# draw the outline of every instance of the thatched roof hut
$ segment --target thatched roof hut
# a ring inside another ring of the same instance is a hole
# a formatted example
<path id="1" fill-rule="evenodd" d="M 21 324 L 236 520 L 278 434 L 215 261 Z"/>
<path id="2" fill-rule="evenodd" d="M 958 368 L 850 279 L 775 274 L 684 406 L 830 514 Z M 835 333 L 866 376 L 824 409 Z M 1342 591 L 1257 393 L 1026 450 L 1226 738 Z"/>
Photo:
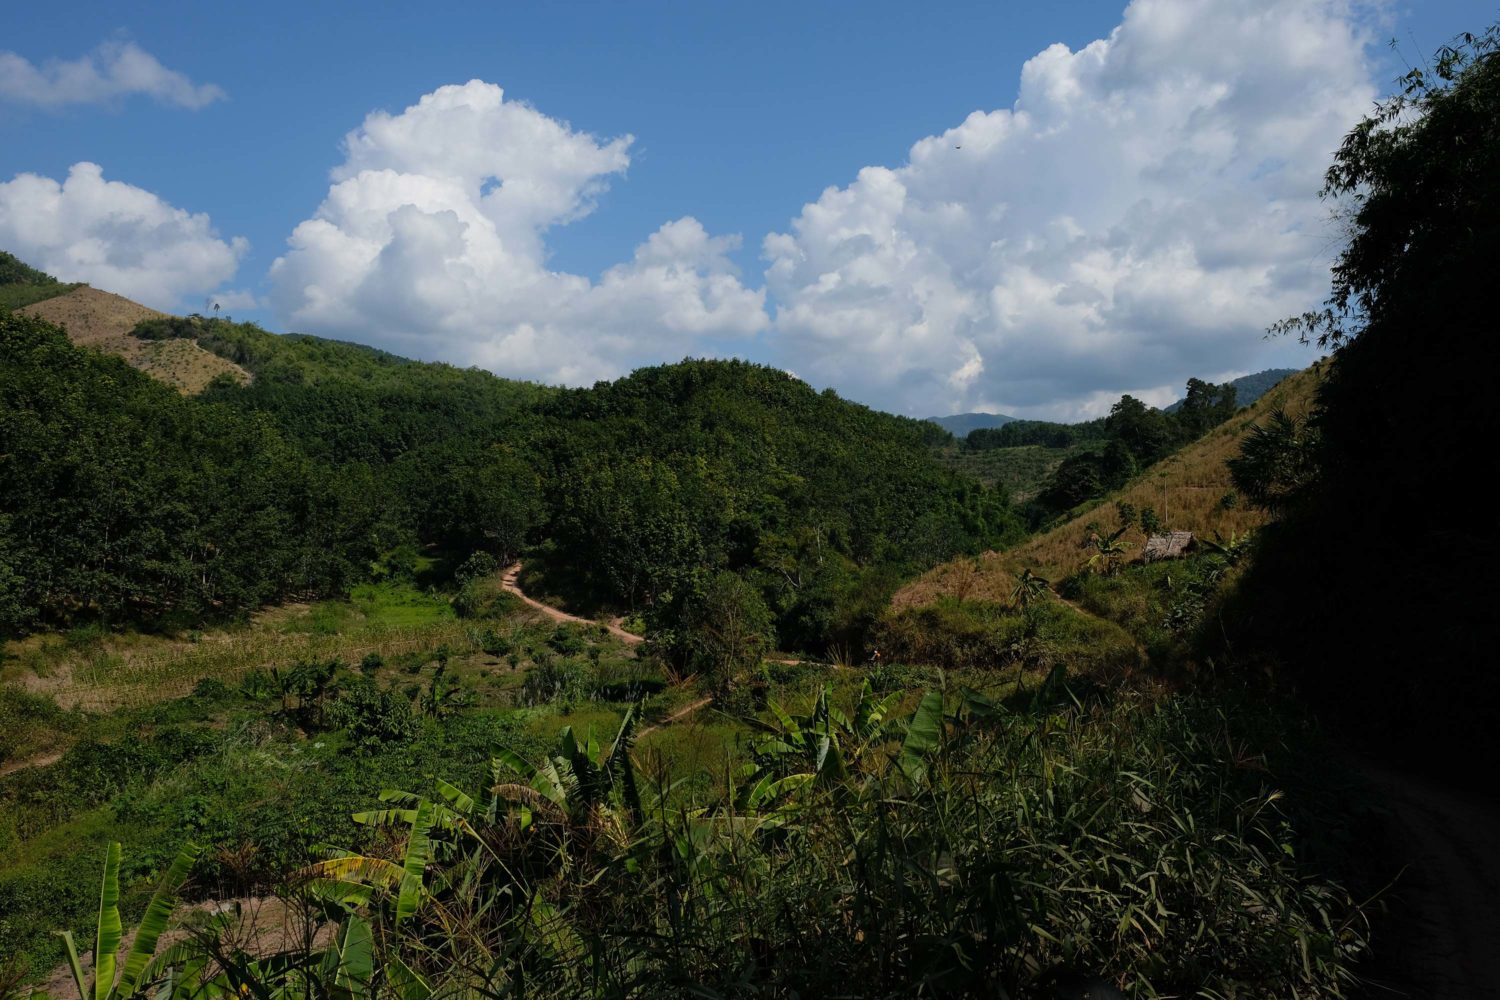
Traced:
<path id="1" fill-rule="evenodd" d="M 1149 563 L 1164 559 L 1182 558 L 1194 544 L 1194 535 L 1187 531 L 1172 531 L 1165 534 L 1150 536 L 1142 553 L 1143 562 Z"/>

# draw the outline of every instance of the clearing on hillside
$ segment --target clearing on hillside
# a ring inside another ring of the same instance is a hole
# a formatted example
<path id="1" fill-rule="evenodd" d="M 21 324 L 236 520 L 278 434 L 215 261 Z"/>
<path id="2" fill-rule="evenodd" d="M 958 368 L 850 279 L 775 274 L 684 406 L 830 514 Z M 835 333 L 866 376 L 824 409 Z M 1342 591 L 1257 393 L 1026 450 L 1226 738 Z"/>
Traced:
<path id="1" fill-rule="evenodd" d="M 251 379 L 243 368 L 200 347 L 191 340 L 144 341 L 131 336 L 130 331 L 142 320 L 163 317 L 167 315 L 122 297 L 84 285 L 66 294 L 35 303 L 18 310 L 23 315 L 34 316 L 63 327 L 74 344 L 120 356 L 134 367 L 186 394 L 200 393 L 215 377 L 226 373 L 243 384 Z"/>

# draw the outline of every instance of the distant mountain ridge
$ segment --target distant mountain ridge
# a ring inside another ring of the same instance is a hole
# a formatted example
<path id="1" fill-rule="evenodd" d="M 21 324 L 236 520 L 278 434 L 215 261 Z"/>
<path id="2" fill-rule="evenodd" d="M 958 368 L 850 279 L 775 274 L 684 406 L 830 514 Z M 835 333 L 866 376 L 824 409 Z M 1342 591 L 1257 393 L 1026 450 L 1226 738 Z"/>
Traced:
<path id="1" fill-rule="evenodd" d="M 973 431 L 979 429 L 997 428 L 1022 419 L 1010 415 L 981 412 L 970 412 L 944 416 L 932 416 L 925 419 L 942 427 L 958 438 L 963 438 Z M 1239 407 L 1249 406 L 1284 379 L 1298 372 L 1296 368 L 1271 368 L 1230 381 L 1236 389 L 1236 401 Z M 1163 408 L 1165 413 L 1176 413 L 1181 407 L 1184 400 L 1179 400 Z"/>
<path id="2" fill-rule="evenodd" d="M 1251 374 L 1232 380 L 1229 384 L 1236 388 L 1236 404 L 1243 408 L 1251 405 L 1287 377 L 1297 373 L 1300 369 L 1288 368 L 1273 368 Z M 1180 409 L 1184 401 L 1179 400 L 1164 408 L 1164 412 L 1175 413 Z"/>
<path id="3" fill-rule="evenodd" d="M 970 412 L 945 416 L 937 416 L 925 418 L 929 422 L 935 423 L 959 438 L 966 437 L 972 430 L 999 427 L 1020 419 L 1009 415 L 981 412 Z"/>

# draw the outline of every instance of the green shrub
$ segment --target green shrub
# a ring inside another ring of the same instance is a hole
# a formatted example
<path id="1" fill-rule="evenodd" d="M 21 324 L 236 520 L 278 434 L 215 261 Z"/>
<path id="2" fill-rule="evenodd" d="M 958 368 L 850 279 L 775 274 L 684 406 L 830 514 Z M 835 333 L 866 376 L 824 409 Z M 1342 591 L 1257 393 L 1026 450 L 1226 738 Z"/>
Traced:
<path id="1" fill-rule="evenodd" d="M 352 745 L 365 753 L 394 744 L 398 745 L 410 741 L 418 732 L 418 722 L 413 712 L 410 698 L 402 697 L 390 690 L 380 688 L 370 681 L 362 679 L 348 685 L 328 710 L 328 724 L 333 728 L 345 730 Z"/>
<path id="2" fill-rule="evenodd" d="M 0 763 L 25 758 L 54 746 L 77 727 L 81 720 L 77 714 L 63 710 L 49 698 L 27 692 L 11 684 L 0 684 Z"/>
<path id="3" fill-rule="evenodd" d="M 549 647 L 556 652 L 564 656 L 575 656 L 583 653 L 588 644 L 573 626 L 558 625 L 548 640 Z"/>
<path id="4" fill-rule="evenodd" d="M 576 659 L 556 659 L 549 656 L 534 665 L 527 673 L 518 695 L 519 703 L 525 706 L 582 701 L 592 699 L 597 688 L 597 679 L 594 669 L 587 661 Z"/>
<path id="5" fill-rule="evenodd" d="M 877 644 L 887 660 L 956 669 L 1017 667 L 1042 670 L 1063 662 L 1079 672 L 1112 669 L 1135 662 L 1137 654 L 1129 633 L 1051 600 L 1034 603 L 1023 612 L 994 603 L 943 598 L 932 604 L 888 614 L 878 631 Z"/>

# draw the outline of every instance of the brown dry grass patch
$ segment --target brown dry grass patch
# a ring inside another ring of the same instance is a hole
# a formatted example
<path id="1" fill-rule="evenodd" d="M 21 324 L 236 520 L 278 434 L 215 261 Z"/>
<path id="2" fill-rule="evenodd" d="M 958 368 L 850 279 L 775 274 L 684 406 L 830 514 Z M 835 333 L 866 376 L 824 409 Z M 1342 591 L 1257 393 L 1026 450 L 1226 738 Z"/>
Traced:
<path id="1" fill-rule="evenodd" d="M 941 597 L 950 596 L 963 600 L 983 601 L 1004 604 L 1009 602 L 1015 585 L 1015 579 L 1006 562 L 1006 553 L 987 552 L 977 557 L 965 557 L 940 565 L 902 587 L 893 598 L 891 606 L 894 611 L 925 606 Z"/>
<path id="2" fill-rule="evenodd" d="M 1308 411 L 1320 375 L 1314 367 L 1286 379 L 1257 402 L 1176 454 L 1153 465 L 1097 507 L 1004 552 L 990 552 L 977 559 L 965 557 L 937 567 L 903 587 L 891 601 L 895 610 L 926 605 L 945 595 L 975 600 L 1007 601 L 1016 576 L 1025 568 L 1056 582 L 1085 567 L 1090 553 L 1084 547 L 1091 521 L 1108 531 L 1118 526 L 1113 502 L 1125 501 L 1140 509 L 1153 506 L 1168 530 L 1186 530 L 1203 537 L 1243 533 L 1265 524 L 1267 514 L 1246 504 L 1225 508 L 1220 501 L 1234 488 L 1225 462 L 1238 454 L 1242 440 L 1252 426 L 1263 421 L 1277 407 L 1299 415 Z M 1125 535 L 1137 555 L 1146 538 L 1138 528 Z"/>
<path id="3" fill-rule="evenodd" d="M 204 633 L 196 642 L 164 636 L 116 634 L 74 650 L 58 636 L 34 636 L 0 645 L 0 684 L 14 684 L 32 693 L 50 697 L 63 708 L 100 712 L 155 703 L 189 695 L 199 681 L 209 677 L 230 685 L 238 684 L 252 669 L 286 668 L 300 661 L 338 659 L 354 664 L 370 652 L 387 660 L 445 645 L 461 657 L 475 650 L 475 626 L 452 618 L 426 625 L 408 626 L 365 624 L 346 634 L 324 635 L 280 632 L 263 625 Z"/>
<path id="4" fill-rule="evenodd" d="M 74 344 L 120 356 L 134 367 L 186 394 L 200 393 L 217 375 L 228 374 L 243 384 L 251 379 L 243 368 L 200 347 L 191 340 L 143 341 L 131 336 L 130 332 L 141 320 L 164 317 L 162 313 L 115 294 L 84 286 L 69 293 L 24 307 L 18 313 L 39 318 L 63 327 Z"/>

